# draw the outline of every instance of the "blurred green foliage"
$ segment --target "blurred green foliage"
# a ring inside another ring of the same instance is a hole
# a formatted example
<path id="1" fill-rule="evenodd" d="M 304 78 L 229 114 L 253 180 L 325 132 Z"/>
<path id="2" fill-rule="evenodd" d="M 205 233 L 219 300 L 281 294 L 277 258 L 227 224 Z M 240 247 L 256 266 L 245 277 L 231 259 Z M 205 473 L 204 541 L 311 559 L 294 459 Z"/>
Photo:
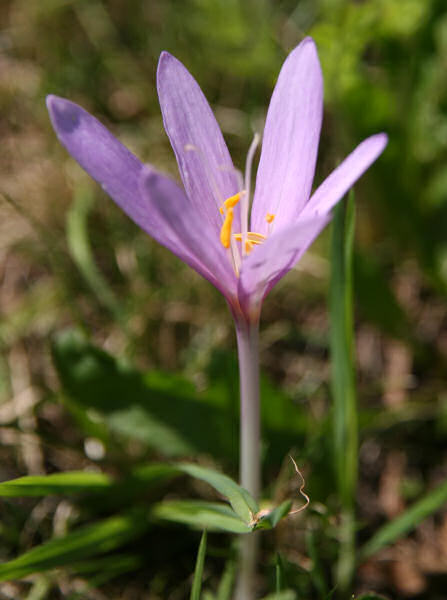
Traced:
<path id="1" fill-rule="evenodd" d="M 317 41 L 325 82 L 325 116 L 317 176 L 318 183 L 362 138 L 381 130 L 389 133 L 389 148 L 356 187 L 357 226 L 353 263 L 357 321 L 359 433 L 358 540 L 364 557 L 411 534 L 406 561 L 424 582 L 418 597 L 441 600 L 445 597 L 446 569 L 436 578 L 427 577 L 420 560 L 427 537 L 435 539 L 445 495 L 447 308 L 447 8 L 444 0 L 4 0 L 0 5 L 0 165 L 1 223 L 0 271 L 2 286 L 0 333 L 0 479 L 73 470 L 91 470 L 90 490 L 73 497 L 2 501 L 1 558 L 31 561 L 49 544 L 50 553 L 41 555 L 50 567 L 65 565 L 62 577 L 56 570 L 15 585 L 12 595 L 30 599 L 95 598 L 100 589 L 110 600 L 188 598 L 199 538 L 177 524 L 147 528 L 142 513 L 129 511 L 134 503 L 172 510 L 191 495 L 193 518 L 201 501 L 215 508 L 215 497 L 197 483 L 176 483 L 158 473 L 155 486 L 146 461 L 193 458 L 236 475 L 238 411 L 237 373 L 231 320 L 218 293 L 139 231 L 68 157 L 51 130 L 43 101 L 47 92 L 69 97 L 91 111 L 142 159 L 176 176 L 176 166 L 162 124 L 155 87 L 156 64 L 161 50 L 170 50 L 192 71 L 215 110 L 236 165 L 242 166 L 254 131 L 261 131 L 271 92 L 284 57 L 307 34 Z M 340 501 L 333 465 L 326 301 L 329 270 L 326 234 L 303 261 L 301 270 L 290 274 L 265 301 L 261 339 L 265 499 L 271 509 L 297 493 L 296 475 L 287 456 L 290 450 L 304 468 L 311 507 L 264 537 L 263 593 L 277 589 L 276 598 L 331 598 L 339 540 Z M 209 534 L 201 596 L 228 600 L 234 575 L 233 547 L 221 534 Z M 357 573 L 353 594 L 372 587 L 395 598 L 406 597 L 406 578 L 384 570 L 383 563 L 373 557 Z M 405 489 L 413 488 L 412 506 L 393 522 L 383 500 L 386 474 L 404 453 L 406 463 L 393 492 L 405 505 Z M 89 543 L 91 561 L 74 546 L 61 553 L 60 532 Z M 94 491 L 110 478 L 126 483 L 103 497 Z M 277 588 L 278 562 L 272 558 L 279 547 L 281 554 L 281 589 Z M 422 519 L 429 523 L 423 533 L 411 532 Z M 390 559 L 401 565 L 398 550 Z"/>

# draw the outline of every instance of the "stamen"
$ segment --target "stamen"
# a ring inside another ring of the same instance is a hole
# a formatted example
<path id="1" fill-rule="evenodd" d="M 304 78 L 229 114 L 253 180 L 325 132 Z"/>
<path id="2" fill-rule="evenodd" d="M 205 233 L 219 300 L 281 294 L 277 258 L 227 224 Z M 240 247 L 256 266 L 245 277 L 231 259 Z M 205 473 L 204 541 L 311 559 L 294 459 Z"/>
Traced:
<path id="1" fill-rule="evenodd" d="M 246 192 L 242 191 L 241 191 L 230 197 L 225 200 L 223 204 L 226 209 L 232 208 L 237 205 L 240 200 L 241 196 Z M 223 213 L 221 209 L 222 215 Z"/>
<path id="2" fill-rule="evenodd" d="M 246 242 L 250 242 L 252 244 L 258 245 L 263 243 L 266 239 L 266 236 L 262 234 L 254 232 L 247 232 L 247 235 Z M 241 233 L 236 233 L 238 234 L 234 234 L 234 239 L 237 241 L 242 241 L 243 237 Z"/>
<path id="3" fill-rule="evenodd" d="M 231 238 L 231 231 L 233 219 L 233 208 L 229 207 L 227 211 L 220 233 L 220 240 L 222 245 L 226 248 L 230 248 Z"/>
<path id="4" fill-rule="evenodd" d="M 275 217 L 275 215 L 270 213 L 267 213 L 265 218 L 266 222 L 270 224 L 274 221 Z"/>
<path id="5" fill-rule="evenodd" d="M 263 234 L 258 233 L 254 232 L 248 232 L 248 237 L 253 243 L 257 243 L 259 244 L 265 241 L 267 237 Z"/>
<path id="6" fill-rule="evenodd" d="M 241 196 L 245 192 L 241 191 L 226 199 L 219 208 L 220 213 L 224 216 L 224 221 L 221 228 L 220 235 L 220 241 L 225 248 L 229 250 L 229 256 L 236 274 L 238 276 L 240 268 L 240 255 L 231 233 L 234 215 L 234 207 L 239 203 Z"/>

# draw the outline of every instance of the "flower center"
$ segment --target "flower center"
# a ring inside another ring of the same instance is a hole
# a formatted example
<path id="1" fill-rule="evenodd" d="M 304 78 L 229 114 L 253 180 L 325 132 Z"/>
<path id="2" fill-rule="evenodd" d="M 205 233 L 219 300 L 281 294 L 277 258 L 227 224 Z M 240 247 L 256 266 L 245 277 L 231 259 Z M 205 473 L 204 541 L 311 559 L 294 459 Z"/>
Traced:
<path id="1" fill-rule="evenodd" d="M 226 199 L 220 208 L 220 213 L 225 217 L 220 232 L 220 242 L 225 248 L 230 249 L 232 240 L 242 243 L 242 255 L 248 255 L 252 250 L 255 245 L 261 244 L 265 241 L 267 236 L 259 233 L 247 231 L 245 233 L 232 233 L 232 229 L 234 214 L 234 208 L 240 201 L 242 196 L 247 195 L 244 190 Z M 267 223 L 271 224 L 274 221 L 275 215 L 267 212 L 266 219 Z"/>
<path id="2" fill-rule="evenodd" d="M 228 251 L 231 262 L 237 276 L 238 276 L 242 259 L 250 253 L 255 245 L 263 244 L 267 236 L 260 233 L 248 231 L 248 222 L 250 206 L 250 196 L 251 170 L 254 157 L 260 138 L 256 133 L 247 154 L 245 173 L 243 182 L 241 176 L 241 187 L 245 188 L 225 200 L 219 209 L 223 217 L 223 221 L 220 232 L 220 242 Z M 241 232 L 233 232 L 234 208 L 240 202 L 240 214 Z M 271 229 L 275 214 L 267 213 L 265 218 Z M 241 247 L 239 248 L 236 242 L 241 242 Z"/>

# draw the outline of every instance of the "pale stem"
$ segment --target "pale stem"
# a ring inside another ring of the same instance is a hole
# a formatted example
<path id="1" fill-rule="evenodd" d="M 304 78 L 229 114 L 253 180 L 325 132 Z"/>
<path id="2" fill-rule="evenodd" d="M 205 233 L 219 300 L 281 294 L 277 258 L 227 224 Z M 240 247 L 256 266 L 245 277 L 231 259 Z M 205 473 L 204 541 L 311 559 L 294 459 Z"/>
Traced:
<path id="1" fill-rule="evenodd" d="M 261 483 L 260 452 L 260 404 L 259 381 L 259 323 L 236 322 L 236 327 L 240 380 L 240 483 L 257 501 L 259 498 Z M 239 575 L 237 584 L 236 595 L 236 600 L 255 600 L 255 580 L 258 557 L 259 536 L 254 533 L 241 536 L 240 547 Z"/>

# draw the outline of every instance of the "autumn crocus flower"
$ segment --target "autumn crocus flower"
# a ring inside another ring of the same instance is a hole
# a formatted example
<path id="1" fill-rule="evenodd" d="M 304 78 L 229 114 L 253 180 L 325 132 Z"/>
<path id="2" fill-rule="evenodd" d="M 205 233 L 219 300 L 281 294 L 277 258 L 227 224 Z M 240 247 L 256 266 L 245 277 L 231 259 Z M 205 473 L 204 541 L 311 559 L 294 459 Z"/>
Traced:
<path id="1" fill-rule="evenodd" d="M 224 294 L 237 320 L 257 321 L 262 301 L 275 284 L 292 268 L 328 221 L 330 210 L 385 148 L 385 134 L 375 135 L 362 142 L 311 196 L 323 110 L 323 88 L 321 71 L 314 43 L 307 37 L 289 56 L 282 67 L 268 110 L 251 211 L 250 174 L 255 145 L 249 152 L 244 179 L 235 169 L 219 127 L 208 103 L 196 81 L 181 63 L 166 51 L 161 54 L 157 74 L 157 83 L 164 124 L 176 156 L 184 189 L 151 167 L 145 166 L 119 142 L 93 117 L 75 103 L 50 95 L 47 102 L 52 122 L 60 141 L 80 164 L 141 228 L 207 279 Z"/>
<path id="2" fill-rule="evenodd" d="M 251 199 L 251 169 L 257 143 L 255 139 L 248 152 L 244 176 L 235 169 L 219 127 L 200 87 L 184 66 L 166 51 L 161 54 L 157 74 L 157 85 L 164 124 L 178 162 L 183 188 L 151 167 L 145 166 L 93 117 L 75 103 L 50 95 L 47 102 L 52 123 L 61 142 L 79 163 L 141 228 L 211 282 L 226 298 L 235 320 L 239 355 L 241 399 L 241 482 L 256 498 L 260 489 L 258 325 L 262 301 L 275 284 L 294 266 L 328 221 L 333 207 L 382 152 L 387 142 L 386 134 L 377 134 L 363 141 L 311 195 L 323 110 L 323 86 L 321 69 L 313 40 L 307 37 L 287 58 L 280 72 L 268 110 L 254 192 Z M 241 573 L 237 597 L 246 600 L 253 598 L 253 574 L 256 562 L 255 538 L 249 536 L 242 548 Z"/>

